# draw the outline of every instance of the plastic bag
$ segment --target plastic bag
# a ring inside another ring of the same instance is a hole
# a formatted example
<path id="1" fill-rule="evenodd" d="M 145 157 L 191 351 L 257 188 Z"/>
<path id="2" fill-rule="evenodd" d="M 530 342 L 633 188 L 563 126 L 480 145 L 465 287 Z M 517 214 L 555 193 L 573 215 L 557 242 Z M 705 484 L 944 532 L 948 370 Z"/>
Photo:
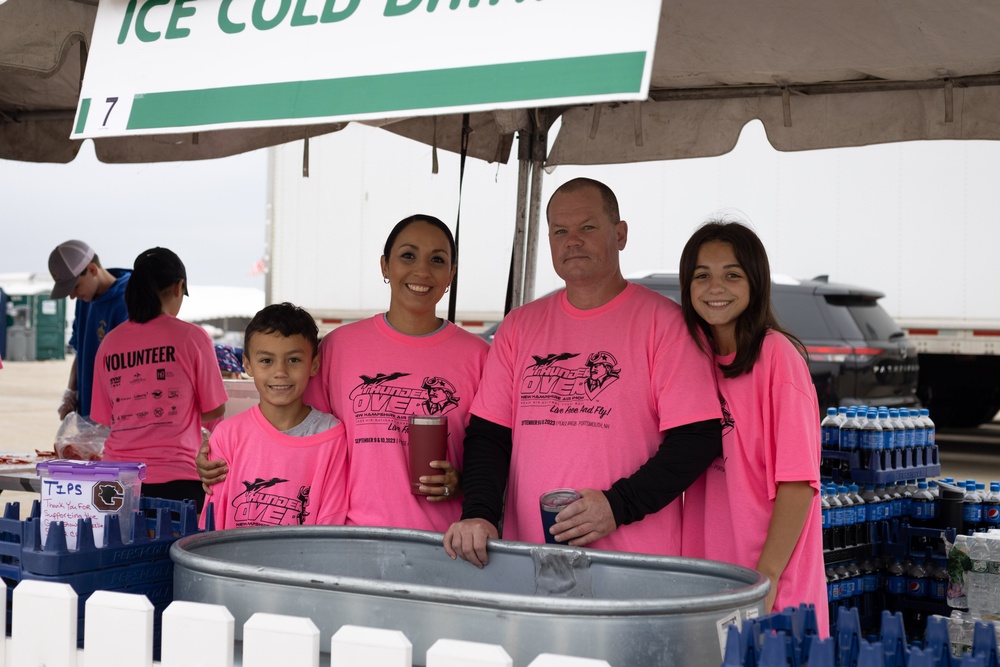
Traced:
<path id="1" fill-rule="evenodd" d="M 57 433 L 54 445 L 54 450 L 58 458 L 95 461 L 101 460 L 105 441 L 110 433 L 110 427 L 92 422 L 80 416 L 75 412 L 69 412 L 62 422 Z"/>

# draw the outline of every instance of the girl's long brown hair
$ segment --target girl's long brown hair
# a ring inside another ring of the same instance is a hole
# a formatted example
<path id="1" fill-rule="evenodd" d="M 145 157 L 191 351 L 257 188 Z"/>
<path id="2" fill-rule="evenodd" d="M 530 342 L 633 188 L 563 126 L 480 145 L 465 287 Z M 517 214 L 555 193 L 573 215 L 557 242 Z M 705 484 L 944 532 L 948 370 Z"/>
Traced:
<path id="1" fill-rule="evenodd" d="M 687 328 L 703 350 L 705 343 L 701 331 L 713 346 L 711 327 L 698 314 L 693 305 L 690 292 L 700 248 L 706 243 L 716 241 L 727 243 L 732 247 L 737 260 L 747 277 L 750 289 L 749 302 L 746 309 L 737 319 L 735 329 L 736 355 L 731 364 L 720 366 L 725 378 L 731 378 L 750 372 L 759 357 L 762 343 L 769 328 L 786 336 L 805 355 L 805 347 L 799 339 L 782 328 L 774 312 L 771 301 L 771 277 L 768 257 L 760 238 L 748 227 L 736 221 L 712 220 L 699 227 L 685 245 L 680 260 L 681 305 Z M 714 349 L 705 352 L 715 353 Z"/>

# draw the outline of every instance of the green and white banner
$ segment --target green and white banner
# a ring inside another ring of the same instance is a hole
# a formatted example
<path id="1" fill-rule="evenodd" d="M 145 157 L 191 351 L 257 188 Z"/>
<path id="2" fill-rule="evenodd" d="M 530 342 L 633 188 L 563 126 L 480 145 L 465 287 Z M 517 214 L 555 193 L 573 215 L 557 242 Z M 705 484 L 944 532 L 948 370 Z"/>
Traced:
<path id="1" fill-rule="evenodd" d="M 73 136 L 81 138 L 303 124 L 618 100 L 641 100 L 647 96 L 660 10 L 660 0 L 100 0 Z"/>

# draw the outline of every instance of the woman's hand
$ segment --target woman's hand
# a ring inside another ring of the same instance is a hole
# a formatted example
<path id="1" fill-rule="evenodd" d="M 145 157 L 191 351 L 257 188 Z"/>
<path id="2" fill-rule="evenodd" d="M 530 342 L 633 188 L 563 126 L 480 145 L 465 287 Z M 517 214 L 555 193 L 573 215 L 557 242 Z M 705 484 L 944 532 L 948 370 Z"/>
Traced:
<path id="1" fill-rule="evenodd" d="M 206 494 L 212 494 L 211 486 L 224 480 L 228 474 L 229 468 L 225 461 L 221 459 L 209 460 L 210 452 L 210 447 L 208 443 L 203 443 L 195 459 L 196 465 L 203 488 Z"/>
<path id="2" fill-rule="evenodd" d="M 429 466 L 443 471 L 442 475 L 424 476 L 419 477 L 421 484 L 418 490 L 427 495 L 428 502 L 443 502 L 458 498 L 462 496 L 461 479 L 461 474 L 450 462 L 446 461 L 432 461 Z"/>

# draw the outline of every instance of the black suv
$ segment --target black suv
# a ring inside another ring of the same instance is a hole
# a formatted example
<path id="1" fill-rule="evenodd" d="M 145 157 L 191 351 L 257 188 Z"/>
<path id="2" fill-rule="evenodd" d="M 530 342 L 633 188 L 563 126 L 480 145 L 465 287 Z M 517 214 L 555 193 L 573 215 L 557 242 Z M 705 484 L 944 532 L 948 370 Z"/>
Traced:
<path id="1" fill-rule="evenodd" d="M 801 340 L 807 349 L 809 367 L 818 396 L 820 413 L 824 415 L 826 408 L 853 405 L 904 407 L 920 406 L 916 393 L 918 372 L 917 351 L 891 317 L 877 302 L 885 294 L 869 289 L 828 282 L 826 275 L 809 280 L 782 279 L 772 282 L 772 301 L 781 325 Z M 628 279 L 654 290 L 680 303 L 679 276 L 675 273 L 653 273 Z M 495 325 L 482 335 L 491 340 Z"/>

